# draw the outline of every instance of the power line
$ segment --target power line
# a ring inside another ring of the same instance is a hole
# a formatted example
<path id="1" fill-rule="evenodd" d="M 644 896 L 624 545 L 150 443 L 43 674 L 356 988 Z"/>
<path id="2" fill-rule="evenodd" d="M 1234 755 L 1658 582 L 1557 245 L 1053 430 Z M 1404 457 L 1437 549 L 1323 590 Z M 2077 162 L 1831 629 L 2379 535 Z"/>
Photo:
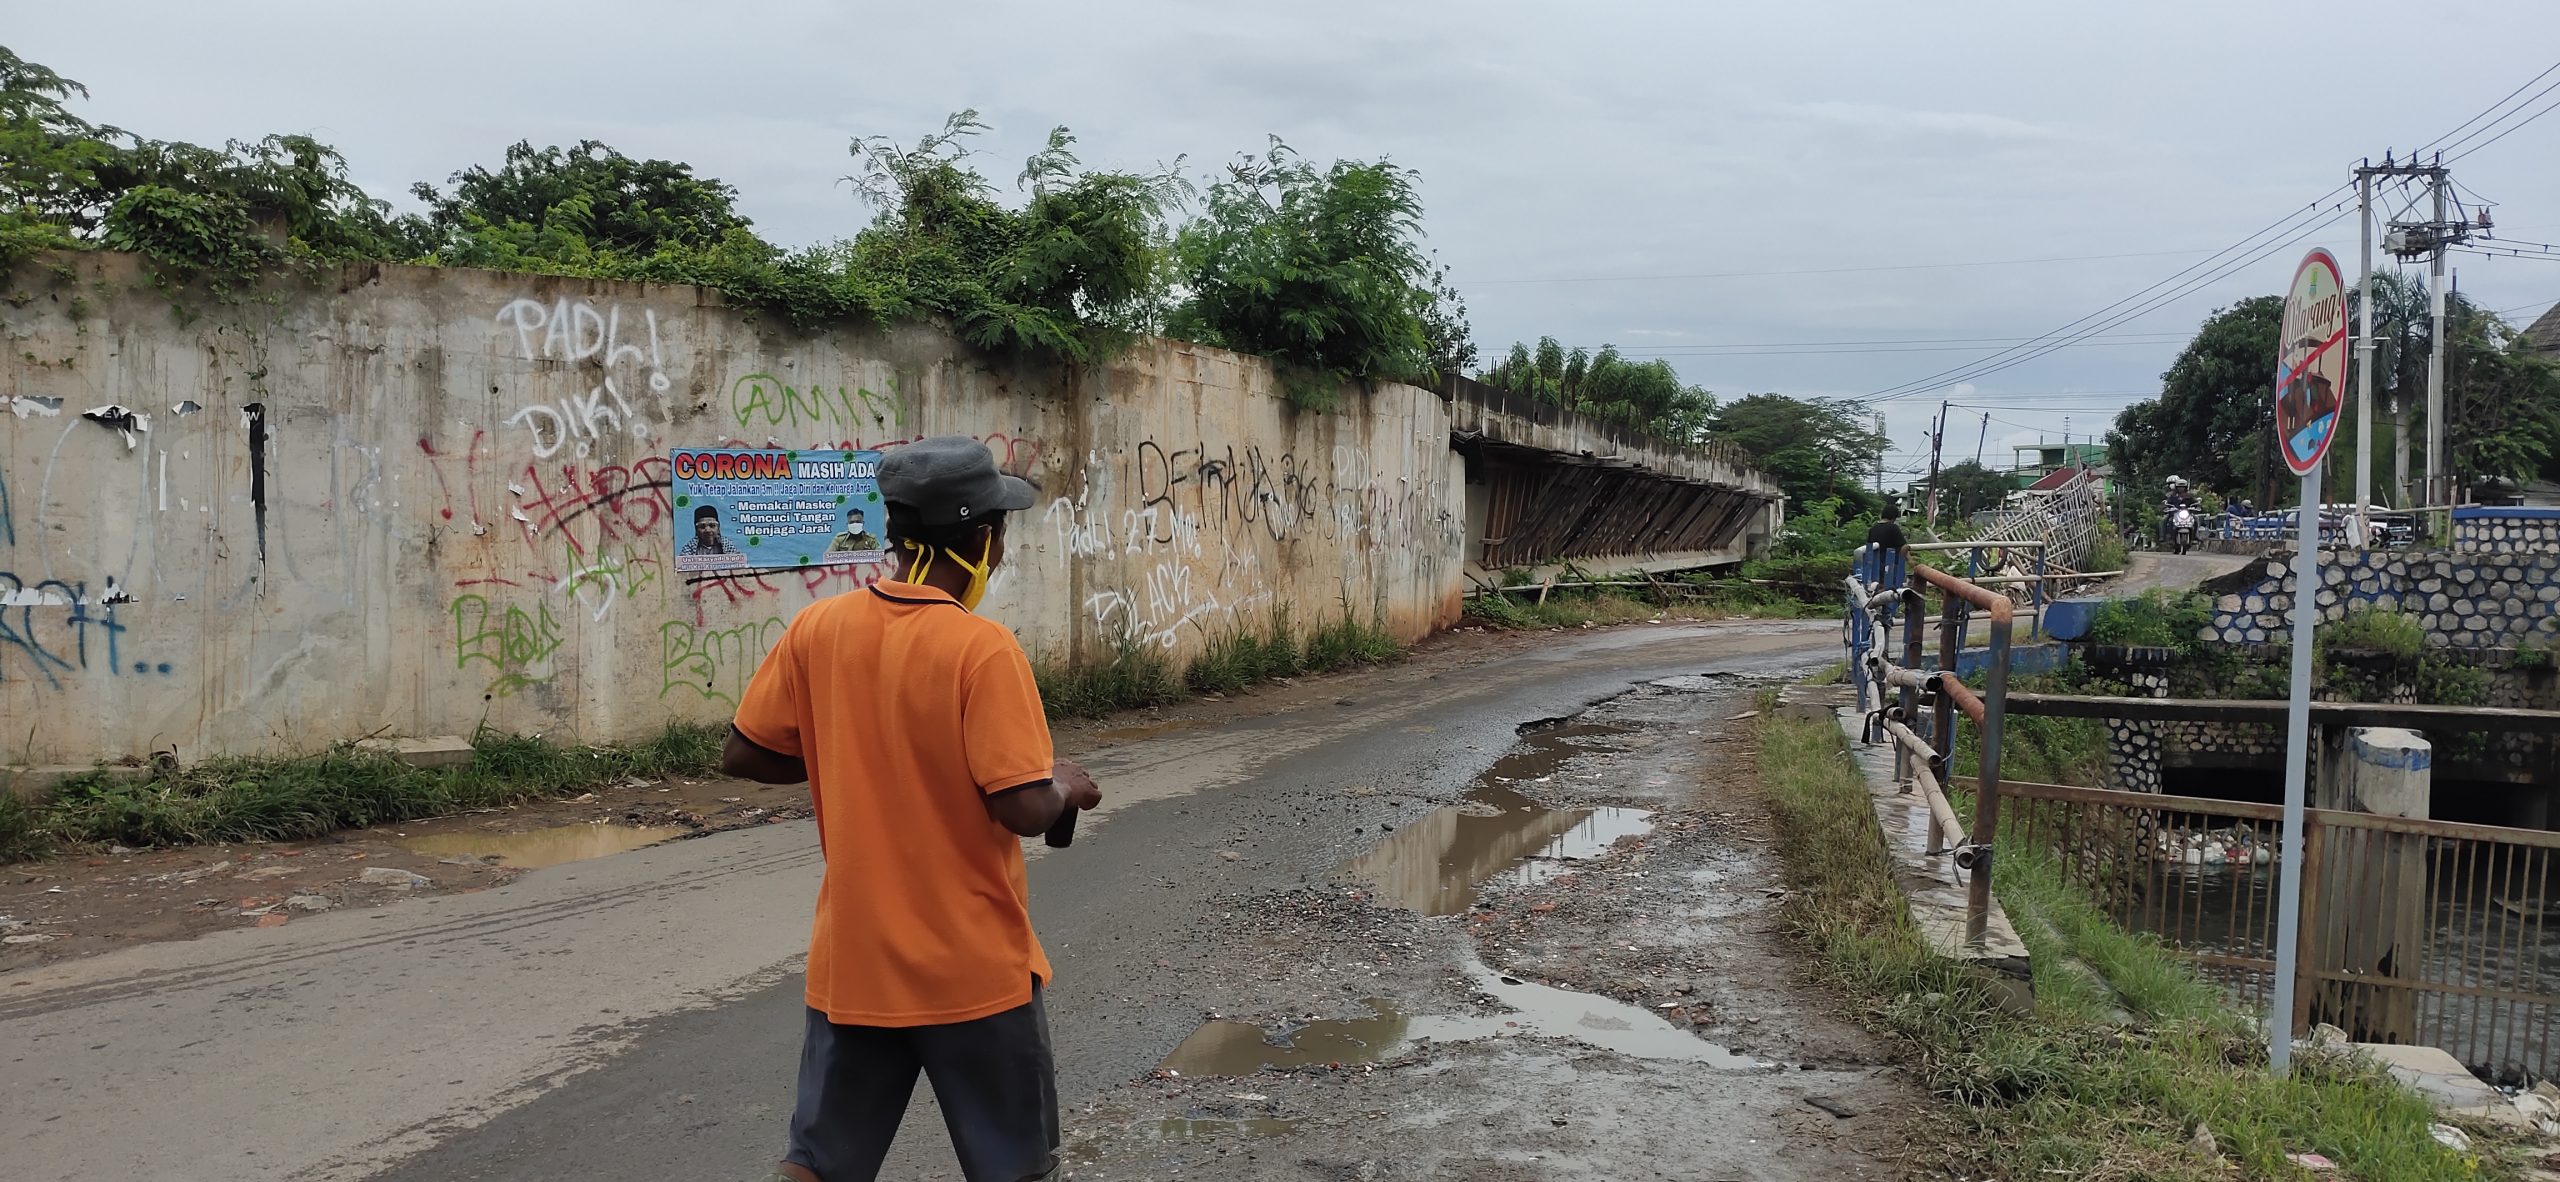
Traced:
<path id="1" fill-rule="evenodd" d="M 1809 348 L 1664 353 L 1657 350 L 1618 350 L 1622 356 L 1660 357 L 1665 360 L 1757 356 L 1812 356 L 1831 355 L 1948 352 L 1981 352 L 1980 345 L 1931 345 L 1904 347 Z M 2149 347 L 2186 339 L 2183 334 L 2147 334 L 2157 339 L 2130 340 L 2120 339 L 2075 341 L 2064 347 Z"/>
<path id="2" fill-rule="evenodd" d="M 2560 100 L 2555 100 L 2533 114 L 2509 126 L 2497 134 L 2442 162 L 2450 165 L 2504 138 L 2517 130 L 2538 120 L 2560 106 Z M 2536 98 L 2556 87 L 2560 87 L 2560 82 L 2555 82 L 2552 87 L 2546 87 L 2544 91 L 2536 94 Z"/>
<path id="3" fill-rule="evenodd" d="M 2233 252 L 2251 249 L 2252 244 L 2269 232 L 2290 232 L 2294 223 L 2306 213 L 2317 212 L 2320 201 L 2326 201 L 2350 187 L 2342 184 L 2307 206 L 2249 234 L 2231 246 L 2160 281 L 2033 339 L 2039 343 L 2048 339 L 2065 337 L 2076 329 L 2174 284 Z M 1878 401 L 1895 400 L 1969 380 L 1976 366 L 1983 366 L 2015 352 L 2034 356 L 2032 344 L 2007 347 L 1967 365 L 1959 366 L 1873 393 L 1867 398 Z"/>
<path id="4" fill-rule="evenodd" d="M 1873 393 L 1864 402 L 1896 401 L 1990 374 L 2046 355 L 2066 343 L 2152 312 L 2283 248 L 2297 243 L 2340 219 L 2342 202 L 2330 206 L 2333 216 L 2306 223 L 2303 215 L 2320 213 L 2322 204 L 2355 187 L 2344 183 L 2258 231 L 2163 280 L 2046 334 L 2054 342 L 2011 346 L 1976 361 Z M 2555 63 L 2469 120 L 2420 148 L 2422 152 L 2479 125 L 2449 146 L 2458 147 L 2506 121 L 2560 84 L 2558 80 L 2509 107 L 2516 97 L 2559 70 L 2560 63 Z M 2462 152 L 2475 152 L 2560 106 L 2558 101 Z M 2284 240 L 2263 249 L 2251 245 L 2271 232 Z M 2130 303 L 2136 307 L 2096 324 L 2089 324 Z M 2215 260 L 2254 250 L 2256 254 L 2218 265 Z M 2205 273 L 2190 279 L 2184 278 L 2202 269 Z"/>
<path id="5" fill-rule="evenodd" d="M 2414 154 L 2423 153 L 2443 142 L 2449 137 L 2462 132 L 2492 114 L 2529 88 L 2555 72 L 2560 72 L 2560 62 L 2556 62 L 2463 123 L 2417 148 Z"/>
<path id="6" fill-rule="evenodd" d="M 1975 362 L 1871 395 L 1866 401 L 1895 401 L 1986 376 L 2047 355 L 2078 340 L 2147 315 L 2304 240 L 2344 217 L 2344 202 L 2334 202 L 2324 210 L 2317 202 L 2217 253 L 2217 258 L 2235 251 L 2247 252 L 2212 265 L 2204 273 L 2180 280 L 2198 268 L 2194 266 L 2046 334 L 2047 343 L 2007 348 Z M 2266 244 L 2253 241 L 2273 229 L 2280 237 Z M 2350 187 L 2343 185 L 2323 196 L 2322 201 Z"/>
<path id="7" fill-rule="evenodd" d="M 2542 261 L 2560 261 L 2560 252 L 2506 250 L 2501 248 L 2471 245 L 2448 248 L 2455 251 L 2491 258 L 2512 258 Z"/>
<path id="8" fill-rule="evenodd" d="M 1917 264 L 1884 265 L 1732 272 L 1533 277 L 1505 279 L 1471 279 L 1470 285 L 1615 282 L 1744 278 L 1951 269 L 1991 266 L 2009 266 L 2173 256 L 2203 253 L 2195 250 L 2165 250 L 2110 254 Z"/>
<path id="9" fill-rule="evenodd" d="M 1791 341 L 1722 344 L 1718 343 L 1670 344 L 1656 346 L 1618 347 L 1604 344 L 1602 348 L 1616 348 L 1622 353 L 1633 351 L 1656 352 L 1675 349 L 1706 349 L 1820 346 L 1963 344 L 1985 344 L 2035 340 L 2034 337 L 1976 337 L 1972 338 L 1914 338 L 1857 340 Z M 2175 334 L 2140 333 L 2136 334 L 2111 334 L 2118 337 L 2152 337 Z M 1589 350 L 1592 346 L 1572 346 Z"/>

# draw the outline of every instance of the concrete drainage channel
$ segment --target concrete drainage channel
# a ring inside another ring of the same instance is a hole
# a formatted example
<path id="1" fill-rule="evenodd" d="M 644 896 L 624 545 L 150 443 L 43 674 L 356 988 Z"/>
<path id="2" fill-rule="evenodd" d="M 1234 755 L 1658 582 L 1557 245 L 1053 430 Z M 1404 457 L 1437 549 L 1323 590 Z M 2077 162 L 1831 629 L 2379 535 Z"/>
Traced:
<path id="1" fill-rule="evenodd" d="M 1209 1166 L 1236 1177 L 1488 1178 L 1660 1176 L 1762 1178 L 1890 1176 L 1891 1111 L 1905 1088 L 1881 1068 L 1885 1054 L 1805 981 L 1773 913 L 1781 896 L 1749 766 L 1749 694 L 1786 678 L 1709 674 L 1645 683 L 1572 716 L 1522 724 L 1519 740 L 1460 795 L 1348 852 L 1325 899 L 1282 895 L 1300 915 L 1343 906 L 1362 939 L 1319 941 L 1299 954 L 1336 960 L 1325 980 L 1351 995 L 1330 1003 L 1313 982 L 1299 1004 L 1334 1013 L 1211 1015 L 1144 1080 L 1070 1120 L 1072 1177 L 1174 1177 Z M 1265 946 L 1301 948 L 1297 934 L 1274 928 Z M 1250 899 L 1229 920 L 1251 923 Z"/>

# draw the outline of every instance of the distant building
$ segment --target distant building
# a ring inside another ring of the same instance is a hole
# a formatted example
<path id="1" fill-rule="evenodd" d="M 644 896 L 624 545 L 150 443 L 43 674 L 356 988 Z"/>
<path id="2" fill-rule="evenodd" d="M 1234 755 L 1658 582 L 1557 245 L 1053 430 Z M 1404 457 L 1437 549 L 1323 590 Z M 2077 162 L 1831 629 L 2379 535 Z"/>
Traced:
<path id="1" fill-rule="evenodd" d="M 2111 502 L 2116 492 L 2111 454 L 2105 445 L 2093 442 L 2039 442 L 2033 445 L 2018 445 L 2012 450 L 2015 457 L 2012 473 L 2022 491 L 2041 491 L 2056 487 L 2069 479 L 2068 475 L 2054 479 L 2058 473 L 2078 474 L 2084 471 L 2099 481 L 2102 495 Z"/>
<path id="2" fill-rule="evenodd" d="M 2560 304 L 2556 304 L 2523 331 L 2522 335 L 2528 347 L 2537 353 L 2560 354 Z"/>

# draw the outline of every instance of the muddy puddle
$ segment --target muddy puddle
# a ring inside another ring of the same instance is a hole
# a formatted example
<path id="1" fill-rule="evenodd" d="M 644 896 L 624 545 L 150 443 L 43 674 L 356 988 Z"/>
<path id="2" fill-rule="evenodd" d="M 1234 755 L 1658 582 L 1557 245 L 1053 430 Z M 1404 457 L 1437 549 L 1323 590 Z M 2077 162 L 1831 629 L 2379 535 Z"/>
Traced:
<path id="1" fill-rule="evenodd" d="M 1615 807 L 1557 809 L 1541 805 L 1510 785 L 1543 783 L 1573 756 L 1616 749 L 1577 741 L 1631 733 L 1630 728 L 1600 723 L 1556 724 L 1551 721 L 1526 725 L 1524 746 L 1498 760 L 1472 786 L 1461 805 L 1437 809 L 1342 864 L 1343 876 L 1373 886 L 1380 901 L 1437 917 L 1467 911 L 1486 881 L 1533 885 L 1569 870 L 1575 862 L 1601 853 L 1621 838 L 1650 831 L 1650 814 L 1645 810 Z"/>
<path id="2" fill-rule="evenodd" d="M 518 869 L 537 869 L 637 850 L 688 833 L 687 829 L 675 826 L 631 826 L 603 823 L 581 823 L 510 833 L 465 832 L 419 835 L 397 839 L 394 844 L 413 852 L 434 857 L 476 859 Z"/>
<path id="3" fill-rule="evenodd" d="M 1697 1038 L 1660 1014 L 1602 996 L 1531 983 L 1492 970 L 1470 956 L 1465 968 L 1476 987 L 1513 1011 L 1500 1015 L 1408 1016 L 1389 999 L 1367 998 L 1372 1017 L 1305 1022 L 1271 1034 L 1251 1023 L 1223 1019 L 1206 1022 L 1160 1063 L 1158 1069 L 1183 1075 L 1245 1076 L 1265 1069 L 1377 1063 L 1393 1059 L 1424 1041 L 1446 1043 L 1509 1036 L 1565 1038 L 1634 1058 L 1699 1062 L 1718 1069 L 1744 1071 L 1773 1070 L 1780 1066 Z"/>

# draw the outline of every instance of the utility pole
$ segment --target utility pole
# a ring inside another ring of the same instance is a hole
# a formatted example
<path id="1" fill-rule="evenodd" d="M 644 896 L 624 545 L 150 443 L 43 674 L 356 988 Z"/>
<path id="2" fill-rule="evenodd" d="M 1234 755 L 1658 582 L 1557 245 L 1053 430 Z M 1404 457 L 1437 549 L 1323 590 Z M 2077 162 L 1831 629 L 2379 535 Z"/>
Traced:
<path id="1" fill-rule="evenodd" d="M 1875 470 L 1875 491 L 1880 504 L 1883 499 L 1883 478 L 1886 441 L 1886 425 L 1885 416 L 1880 412 L 1875 415 L 1875 431 L 1878 441 Z"/>
<path id="2" fill-rule="evenodd" d="M 2435 242 L 2430 261 L 2430 350 L 2427 375 L 2427 506 L 2450 503 L 2437 499 L 2450 493 L 2445 464 L 2444 447 L 2445 433 L 2443 391 L 2445 344 L 2447 250 L 2441 237 Z M 2431 170 L 2433 212 L 2431 228 L 2441 228 L 2445 222 L 2447 174 L 2440 165 Z"/>
<path id="3" fill-rule="evenodd" d="M 2360 281 L 2359 318 L 2355 363 L 2357 370 L 2357 444 L 2355 486 L 2356 522 L 2354 544 L 2361 549 L 2369 545 L 2371 536 L 2369 511 L 2373 458 L 2373 382 L 2372 367 L 2375 343 L 2373 335 L 2373 290 L 2372 175 L 2369 166 L 2357 169 L 2362 272 Z"/>
<path id="4" fill-rule="evenodd" d="M 2446 426 L 2443 389 L 2445 356 L 2446 272 L 2448 247 L 2470 241 L 2476 228 L 2469 218 L 2448 218 L 2449 171 L 2443 166 L 2440 153 L 2422 165 L 2416 158 L 2396 163 L 2388 152 L 2382 166 L 2365 165 L 2356 170 L 2364 203 L 2369 206 L 2373 177 L 2416 178 L 2428 184 L 2432 207 L 2428 221 L 2397 220 L 2388 225 L 2383 244 L 2388 252 L 2405 260 L 2424 255 L 2429 259 L 2430 348 L 2427 371 L 2427 447 L 2424 480 L 2416 498 L 2421 507 L 2443 504 L 2452 491 L 2445 455 Z M 2368 402 L 2373 344 L 2370 308 L 2372 284 L 2369 246 L 2363 296 L 2367 309 L 2359 350 L 2366 375 L 2358 383 Z M 2359 484 L 2365 484 L 2370 462 L 2361 454 L 2370 447 L 2360 441 Z M 2395 470 L 2406 442 L 2404 431 L 2395 444 Z M 2405 423 L 2405 403 L 2395 403 L 2395 423 Z M 2486 234 L 2488 219 L 2484 212 L 2476 229 Z M 2369 428 L 2368 412 L 2360 412 L 2359 424 Z"/>
<path id="5" fill-rule="evenodd" d="M 1928 480 L 1929 490 L 1926 512 L 1927 526 L 1933 531 L 1938 527 L 1940 464 L 1946 418 L 1951 405 L 1948 401 L 1942 401 L 1940 412 L 1932 426 L 1932 445 Z"/>

